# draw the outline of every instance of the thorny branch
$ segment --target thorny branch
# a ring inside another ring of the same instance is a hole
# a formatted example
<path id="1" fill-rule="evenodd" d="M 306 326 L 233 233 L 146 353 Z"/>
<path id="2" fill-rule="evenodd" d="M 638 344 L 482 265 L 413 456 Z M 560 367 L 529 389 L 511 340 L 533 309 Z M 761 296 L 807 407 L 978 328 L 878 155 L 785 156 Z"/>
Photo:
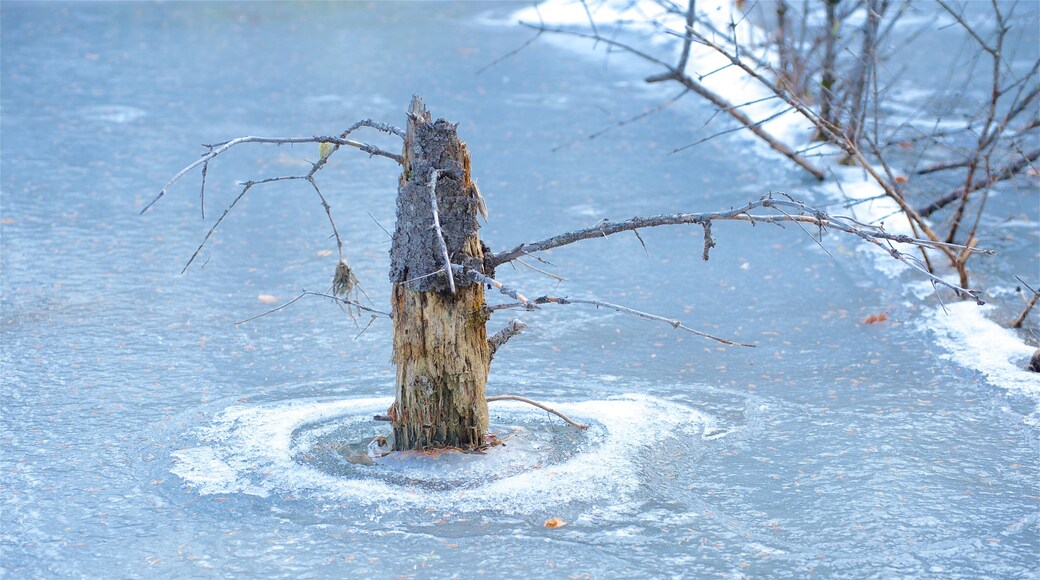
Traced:
<path id="1" fill-rule="evenodd" d="M 301 138 L 270 138 L 254 136 L 247 136 L 230 140 L 223 143 L 208 145 L 209 151 L 198 160 L 183 169 L 170 179 L 152 201 L 148 203 L 140 213 L 144 214 L 169 191 L 169 188 L 197 166 L 203 165 L 235 146 L 247 143 L 258 143 L 282 145 L 287 144 L 316 143 L 328 143 L 338 146 L 347 146 L 359 149 L 373 156 L 382 156 L 393 160 L 400 164 L 404 162 L 402 156 L 388 152 L 366 143 L 342 137 L 320 136 Z M 401 130 L 394 128 L 390 128 L 394 135 Z"/>
<path id="2" fill-rule="evenodd" d="M 367 127 L 402 137 L 404 132 L 391 125 L 374 121 L 370 119 L 364 119 L 351 126 L 338 137 L 285 138 L 243 137 L 211 145 L 203 145 L 210 150 L 198 160 L 178 172 L 163 188 L 156 197 L 141 210 L 142 215 L 162 198 L 173 184 L 196 167 L 202 165 L 202 180 L 200 199 L 203 219 L 205 215 L 205 186 L 210 161 L 237 145 L 245 143 L 292 144 L 309 142 L 334 145 L 332 150 L 314 163 L 307 175 L 284 176 L 241 182 L 243 188 L 208 231 L 199 245 L 182 270 L 182 275 L 197 258 L 209 239 L 230 212 L 254 186 L 279 181 L 302 180 L 307 181 L 317 194 L 326 213 L 337 245 L 337 250 L 340 262 L 344 262 L 343 255 L 343 244 L 331 212 L 331 208 L 314 177 L 316 173 L 326 166 L 330 157 L 343 145 L 358 148 L 373 155 L 379 155 L 393 159 L 401 164 L 402 158 L 398 155 L 389 153 L 367 144 L 346 138 L 353 132 L 362 127 Z"/>
<path id="3" fill-rule="evenodd" d="M 934 284 L 950 288 L 959 296 L 983 303 L 976 291 L 954 285 L 934 275 L 905 253 L 899 251 L 892 243 L 899 243 L 922 247 L 990 254 L 992 251 L 932 240 L 885 232 L 884 227 L 864 224 L 846 216 L 833 216 L 794 200 L 766 196 L 758 201 L 727 211 L 696 213 L 685 213 L 633 218 L 623 221 L 604 221 L 594 226 L 561 234 L 542 240 L 520 244 L 513 249 L 485 256 L 485 266 L 492 268 L 532 253 L 553 249 L 579 241 L 642 228 L 688 224 L 703 225 L 715 221 L 745 221 L 755 223 L 803 223 L 816 226 L 822 231 L 832 229 L 856 236 L 881 248 L 894 258 L 920 272 Z M 778 214 L 750 213 L 759 208 L 776 210 Z M 714 238 L 706 231 L 705 242 L 706 251 L 714 242 Z"/>

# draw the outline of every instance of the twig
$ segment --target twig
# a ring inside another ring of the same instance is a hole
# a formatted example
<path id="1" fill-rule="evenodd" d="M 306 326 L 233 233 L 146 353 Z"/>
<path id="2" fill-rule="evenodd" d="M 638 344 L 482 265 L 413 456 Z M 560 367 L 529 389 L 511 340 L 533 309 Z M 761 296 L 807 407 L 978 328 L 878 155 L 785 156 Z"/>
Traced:
<path id="1" fill-rule="evenodd" d="M 435 230 L 437 241 L 443 257 L 445 266 L 444 270 L 448 280 L 451 293 L 455 294 L 456 290 L 450 257 L 440 224 L 436 190 L 437 181 L 441 171 L 439 170 L 432 170 L 428 186 L 429 196 L 432 209 L 433 219 L 433 226 Z"/>
<path id="2" fill-rule="evenodd" d="M 206 179 L 208 171 L 208 162 L 203 164 L 201 175 L 200 205 L 202 219 L 205 220 L 205 193 Z"/>
<path id="3" fill-rule="evenodd" d="M 523 397 L 515 395 L 494 395 L 486 397 L 487 402 L 503 401 L 508 400 L 526 403 L 532 405 L 557 416 L 575 428 L 582 430 L 588 430 L 588 425 L 575 422 L 562 413 L 548 406 L 533 400 Z"/>
<path id="4" fill-rule="evenodd" d="M 401 164 L 404 159 L 399 155 L 388 152 L 363 142 L 339 137 L 319 136 L 304 138 L 270 138 L 254 136 L 246 136 L 227 141 L 219 144 L 209 145 L 210 151 L 197 160 L 180 171 L 170 180 L 165 185 L 152 201 L 148 203 L 140 213 L 144 214 L 167 193 L 171 186 L 196 167 L 206 164 L 211 160 L 235 146 L 246 143 L 287 144 L 312 143 L 329 143 L 340 146 L 347 146 L 356 148 L 375 156 L 382 156 L 393 160 Z"/>
<path id="5" fill-rule="evenodd" d="M 974 182 L 967 191 L 962 187 L 953 190 L 918 210 L 917 213 L 923 217 L 927 217 L 949 204 L 962 198 L 965 194 L 989 187 L 996 183 L 1010 179 L 1027 167 L 1033 162 L 1040 158 L 1040 148 L 1025 154 L 1014 162 L 1007 165 L 988 178 Z"/>
<path id="6" fill-rule="evenodd" d="M 555 280 L 559 283 L 566 280 L 562 277 L 542 269 L 536 267 L 518 258 L 515 261 L 526 267 L 547 277 L 551 278 Z"/>
<path id="7" fill-rule="evenodd" d="M 692 143 L 673 149 L 671 153 L 677 153 L 696 146 L 700 144 L 725 135 L 746 129 L 749 130 L 760 127 L 769 122 L 781 116 L 794 110 L 793 106 L 780 110 L 769 116 L 754 122 L 718 132 Z"/>
<path id="8" fill-rule="evenodd" d="M 709 261 L 709 250 L 717 245 L 712 235 L 711 228 L 711 221 L 706 221 L 700 225 L 702 225 L 704 237 L 702 256 L 703 261 Z"/>
<path id="9" fill-rule="evenodd" d="M 200 253 L 208 240 L 229 213 L 253 186 L 257 184 L 283 180 L 298 179 L 302 177 L 294 176 L 285 176 L 287 177 L 271 178 L 258 182 L 246 181 L 244 185 L 243 189 L 227 208 L 213 225 L 207 232 L 202 241 L 182 269 L 181 274 L 184 274 Z"/>
<path id="10" fill-rule="evenodd" d="M 550 151 L 555 152 L 563 148 L 574 144 L 583 139 L 593 140 L 609 132 L 633 122 L 643 119 L 663 110 L 676 102 L 691 90 L 684 88 L 680 93 L 654 107 L 647 109 L 636 115 L 619 121 L 605 128 L 590 134 L 582 138 L 578 138 L 560 145 L 554 146 Z"/>
<path id="11" fill-rule="evenodd" d="M 1040 294 L 1034 293 L 1024 309 L 1016 319 L 1011 324 L 1011 328 L 1021 328 L 1024 322 L 1031 310 L 1035 305 L 1040 297 Z"/>
<path id="12" fill-rule="evenodd" d="M 472 269 L 468 269 L 458 265 L 451 265 L 452 269 L 460 275 L 479 283 L 487 284 L 498 289 L 501 293 L 511 297 L 519 301 L 524 308 L 536 310 L 537 306 L 528 300 L 524 295 L 496 280 L 482 273 Z"/>
<path id="13" fill-rule="evenodd" d="M 293 304 L 307 295 L 306 293 L 302 293 L 291 300 L 277 307 L 257 315 L 235 323 L 236 326 L 247 323 L 281 310 Z"/>
<path id="14" fill-rule="evenodd" d="M 1011 324 L 1011 328 L 1021 328 L 1025 320 L 1032 309 L 1040 298 L 1040 291 L 1034 289 L 1022 280 L 1021 277 L 1016 276 L 1016 279 L 1028 289 L 1031 291 L 1032 295 L 1024 309 L 1021 313 Z"/>
<path id="15" fill-rule="evenodd" d="M 499 57 L 477 70 L 475 74 L 479 75 L 503 61 L 517 54 L 523 50 L 538 39 L 542 33 L 540 29 L 535 35 L 527 40 L 516 48 Z"/>
<path id="16" fill-rule="evenodd" d="M 528 326 L 520 320 L 513 319 L 507 326 L 495 333 L 492 337 L 488 339 L 489 355 L 493 357 L 499 348 L 513 337 L 521 333 Z"/>
<path id="17" fill-rule="evenodd" d="M 335 224 L 331 211 L 331 207 L 326 200 L 312 174 L 306 178 L 317 194 L 326 213 L 337 244 L 337 251 L 339 260 L 343 262 L 343 243 Z"/>
<path id="18" fill-rule="evenodd" d="M 596 34 L 560 28 L 550 28 L 543 25 L 522 24 L 536 30 L 575 36 L 601 42 L 639 57 L 646 61 L 659 65 L 664 68 L 665 72 L 647 77 L 644 81 L 651 83 L 674 80 L 710 101 L 735 119 L 764 141 L 772 148 L 792 160 L 819 180 L 824 178 L 823 172 L 798 155 L 789 147 L 756 125 L 754 121 L 728 101 L 688 75 L 664 61 L 625 43 Z M 699 38 L 703 38 L 690 27 L 687 32 Z"/>
<path id="19" fill-rule="evenodd" d="M 359 309 L 390 318 L 390 314 L 370 308 L 364 306 L 354 301 L 327 294 L 303 290 L 300 294 L 291 300 L 281 305 L 257 315 L 235 323 L 236 326 L 244 324 L 279 311 L 295 303 L 306 296 L 317 296 L 327 298 L 359 308 Z"/>
<path id="20" fill-rule="evenodd" d="M 615 304 L 598 300 L 586 299 L 575 299 L 556 297 L 544 296 L 535 300 L 534 304 L 541 304 L 550 303 L 563 305 L 574 304 L 584 304 L 607 308 L 622 313 L 647 320 L 664 322 L 676 329 L 682 330 L 715 341 L 732 346 L 755 347 L 754 344 L 736 342 L 721 338 L 686 326 L 678 320 L 671 319 Z"/>

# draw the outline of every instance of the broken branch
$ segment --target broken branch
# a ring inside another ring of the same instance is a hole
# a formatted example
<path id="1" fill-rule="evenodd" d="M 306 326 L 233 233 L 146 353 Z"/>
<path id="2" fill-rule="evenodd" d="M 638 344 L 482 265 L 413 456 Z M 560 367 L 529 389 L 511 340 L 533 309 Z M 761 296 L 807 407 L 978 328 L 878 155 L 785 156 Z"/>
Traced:
<path id="1" fill-rule="evenodd" d="M 562 413 L 548 406 L 533 400 L 523 397 L 515 395 L 495 395 L 486 397 L 486 402 L 491 402 L 508 400 L 526 403 L 534 406 L 559 417 L 569 424 L 578 429 L 585 430 L 589 429 L 588 425 L 575 422 Z"/>
<path id="2" fill-rule="evenodd" d="M 492 337 L 488 339 L 489 353 L 492 358 L 499 348 L 507 342 L 513 337 L 521 333 L 528 326 L 520 320 L 514 319 L 504 328 L 495 333 Z"/>

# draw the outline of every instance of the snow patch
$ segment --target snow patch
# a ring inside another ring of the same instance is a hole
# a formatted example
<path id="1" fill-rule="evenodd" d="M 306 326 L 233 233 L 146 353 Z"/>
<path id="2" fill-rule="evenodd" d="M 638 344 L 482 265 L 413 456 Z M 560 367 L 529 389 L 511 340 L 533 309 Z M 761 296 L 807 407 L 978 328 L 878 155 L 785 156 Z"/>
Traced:
<path id="1" fill-rule="evenodd" d="M 228 407 L 197 432 L 200 445 L 172 453 L 175 463 L 171 471 L 202 495 L 236 493 L 265 497 L 281 494 L 383 507 L 407 506 L 464 511 L 496 510 L 511 513 L 528 513 L 570 502 L 621 503 L 633 500 L 640 487 L 640 458 L 657 445 L 676 437 L 688 442 L 694 437 L 715 439 L 724 435 L 714 421 L 688 406 L 651 397 L 631 395 L 609 400 L 551 404 L 573 418 L 590 424 L 586 445 L 567 460 L 498 479 L 478 478 L 456 487 L 421 486 L 396 480 L 401 468 L 390 463 L 374 468 L 362 477 L 336 476 L 294 459 L 306 447 L 295 436 L 302 427 L 333 419 L 343 428 L 370 426 L 372 414 L 386 411 L 391 398 L 286 402 L 265 405 Z M 531 416 L 531 407 L 518 403 L 497 403 L 491 409 L 492 423 Z"/>
<path id="2" fill-rule="evenodd" d="M 1028 394 L 1035 397 L 1040 395 L 1040 376 L 1023 368 L 1034 351 L 1033 347 L 1024 344 L 1013 331 L 1001 327 L 984 315 L 993 309 L 989 306 L 980 307 L 968 301 L 946 305 L 947 314 L 938 306 L 921 325 L 923 331 L 930 330 L 935 333 L 938 344 L 948 351 L 947 358 L 964 367 L 976 370 L 984 375 L 989 383 Z"/>

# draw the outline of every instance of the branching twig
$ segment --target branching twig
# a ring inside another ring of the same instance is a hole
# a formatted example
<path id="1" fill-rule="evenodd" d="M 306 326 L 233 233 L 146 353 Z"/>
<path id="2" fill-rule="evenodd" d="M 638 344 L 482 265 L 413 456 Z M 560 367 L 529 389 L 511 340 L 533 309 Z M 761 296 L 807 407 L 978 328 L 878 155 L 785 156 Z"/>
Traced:
<path id="1" fill-rule="evenodd" d="M 356 148 L 375 156 L 381 156 L 392 159 L 400 164 L 403 160 L 400 155 L 388 152 L 363 142 L 339 137 L 319 136 L 304 138 L 269 138 L 253 136 L 247 136 L 230 140 L 223 143 L 207 146 L 211 149 L 198 160 L 178 172 L 173 178 L 168 181 L 155 198 L 141 210 L 141 214 L 146 212 L 165 195 L 171 186 L 196 167 L 203 165 L 235 146 L 246 143 L 287 144 L 312 143 L 328 143 L 340 146 L 347 146 Z"/>
<path id="2" fill-rule="evenodd" d="M 823 172 L 799 156 L 794 151 L 757 125 L 754 121 L 728 101 L 678 69 L 658 58 L 625 43 L 596 34 L 591 34 L 579 31 L 521 23 L 536 30 L 575 36 L 601 42 L 625 51 L 664 68 L 665 72 L 647 77 L 646 82 L 651 83 L 674 80 L 710 101 L 720 109 L 725 111 L 749 130 L 764 141 L 772 148 L 790 159 L 821 181 L 824 177 Z"/>
<path id="3" fill-rule="evenodd" d="M 279 311 L 295 303 L 306 296 L 315 296 L 327 298 L 343 304 L 346 304 L 371 313 L 389 318 L 390 314 L 367 307 L 355 301 L 323 293 L 303 290 L 300 294 L 291 300 L 281 305 L 257 315 L 235 323 L 236 326 L 244 324 Z"/>
<path id="4" fill-rule="evenodd" d="M 951 203 L 960 199 L 967 194 L 992 186 L 996 183 L 1010 179 L 1028 167 L 1033 162 L 1040 158 L 1040 149 L 1029 152 L 997 171 L 986 179 L 973 182 L 967 192 L 962 186 L 951 191 L 927 205 L 916 211 L 923 217 L 927 217 Z M 969 161 L 963 164 L 968 165 Z"/>
<path id="5" fill-rule="evenodd" d="M 487 402 L 491 402 L 508 400 L 526 403 L 534 406 L 559 417 L 569 424 L 578 429 L 583 430 L 587 430 L 589 426 L 575 422 L 562 413 L 548 406 L 533 400 L 523 397 L 515 395 L 494 395 L 486 397 Z"/>

